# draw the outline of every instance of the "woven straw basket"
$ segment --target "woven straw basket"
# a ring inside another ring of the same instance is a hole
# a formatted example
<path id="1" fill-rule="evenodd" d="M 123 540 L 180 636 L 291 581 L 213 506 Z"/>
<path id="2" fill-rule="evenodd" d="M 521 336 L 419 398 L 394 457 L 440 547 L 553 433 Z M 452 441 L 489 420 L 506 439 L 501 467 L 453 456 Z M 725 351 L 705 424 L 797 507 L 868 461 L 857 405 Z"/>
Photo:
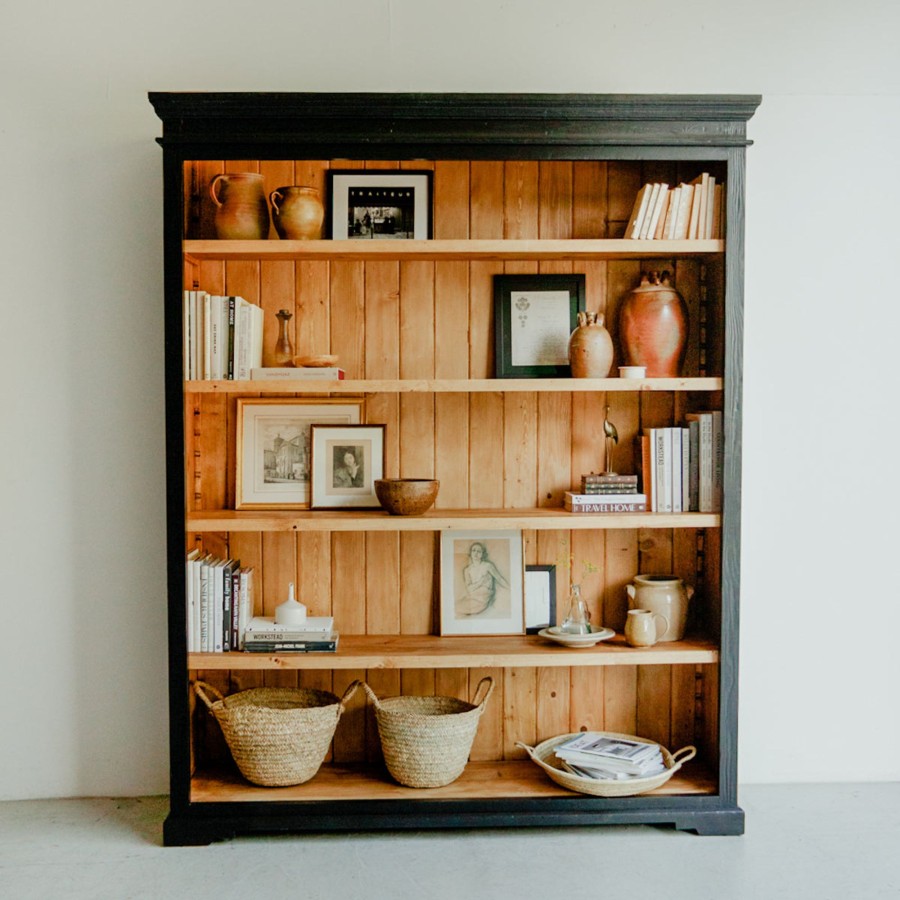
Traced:
<path id="1" fill-rule="evenodd" d="M 250 782 L 264 786 L 283 786 L 299 784 L 310 780 L 321 766 L 344 708 L 358 686 L 358 682 L 351 683 L 341 699 L 329 692 L 304 688 L 254 688 L 225 697 L 213 686 L 198 680 L 193 688 L 218 721 L 233 757 L 242 775 Z M 211 694 L 217 699 L 211 700 L 207 694 Z"/>
<path id="2" fill-rule="evenodd" d="M 580 776 L 560 768 L 563 762 L 555 757 L 555 750 L 557 746 L 579 735 L 579 733 L 571 733 L 547 739 L 533 748 L 520 742 L 516 745 L 526 750 L 531 759 L 545 771 L 554 782 L 572 791 L 603 797 L 616 797 L 633 796 L 651 791 L 665 784 L 685 763 L 696 755 L 696 748 L 688 745 L 672 755 L 665 747 L 659 746 L 667 771 L 643 778 L 636 778 L 623 781 L 610 780 L 606 781 Z M 607 737 L 654 743 L 632 735 L 609 732 L 600 732 Z"/>
<path id="3" fill-rule="evenodd" d="M 380 700 L 365 682 L 362 686 L 374 705 L 381 744 L 388 771 L 395 780 L 406 786 L 420 788 L 438 787 L 454 782 L 464 770 L 484 707 L 493 690 L 493 680 L 487 676 L 478 683 L 472 703 L 446 696 L 401 696 Z"/>

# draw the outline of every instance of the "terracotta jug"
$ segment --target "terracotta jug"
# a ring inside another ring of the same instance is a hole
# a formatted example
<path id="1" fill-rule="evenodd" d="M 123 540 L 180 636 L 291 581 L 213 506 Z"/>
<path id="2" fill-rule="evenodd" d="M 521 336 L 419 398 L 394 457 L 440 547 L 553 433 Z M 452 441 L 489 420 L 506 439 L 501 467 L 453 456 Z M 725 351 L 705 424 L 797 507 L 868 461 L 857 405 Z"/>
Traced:
<path id="1" fill-rule="evenodd" d="M 218 174 L 210 183 L 210 195 L 216 207 L 215 218 L 215 227 L 217 238 L 227 240 L 256 240 L 268 238 L 269 214 L 264 189 L 263 176 L 255 173 Z"/>
<path id="2" fill-rule="evenodd" d="M 604 325 L 604 315 L 600 313 L 579 312 L 577 316 L 578 326 L 570 335 L 568 350 L 572 378 L 604 378 L 609 374 L 613 359 L 613 346 L 611 337 Z"/>
<path id="3" fill-rule="evenodd" d="M 642 277 L 640 286 L 628 293 L 620 307 L 618 318 L 618 329 L 625 365 L 646 366 L 646 377 L 678 377 L 683 364 L 687 345 L 688 325 L 687 307 L 682 297 L 671 284 L 668 272 L 653 272 Z"/>
<path id="4" fill-rule="evenodd" d="M 294 240 L 320 239 L 324 216 L 324 207 L 318 190 L 312 187 L 302 186 L 284 186 L 272 191 L 269 196 L 272 207 L 273 224 L 280 238 Z"/>
<path id="5" fill-rule="evenodd" d="M 693 595 L 695 589 L 684 584 L 682 580 L 673 575 L 640 574 L 633 577 L 633 583 L 626 586 L 630 609 L 642 609 L 664 618 L 668 626 L 657 633 L 657 641 L 664 642 L 681 640 L 684 635 L 688 612 L 689 602 Z"/>

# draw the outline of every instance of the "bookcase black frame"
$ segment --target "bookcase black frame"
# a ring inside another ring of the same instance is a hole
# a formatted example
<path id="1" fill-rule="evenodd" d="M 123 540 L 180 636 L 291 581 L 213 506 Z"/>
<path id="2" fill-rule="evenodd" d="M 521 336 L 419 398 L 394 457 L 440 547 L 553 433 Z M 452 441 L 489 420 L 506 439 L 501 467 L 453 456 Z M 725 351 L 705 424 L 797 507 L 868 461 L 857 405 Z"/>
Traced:
<path id="1" fill-rule="evenodd" d="M 150 93 L 149 99 L 162 122 L 164 213 L 168 597 L 171 806 L 163 834 L 167 845 L 201 844 L 243 833 L 323 832 L 355 830 L 662 823 L 704 834 L 742 834 L 745 816 L 737 803 L 737 707 L 741 489 L 741 425 L 745 168 L 746 124 L 760 102 L 759 96 L 693 95 L 259 93 Z M 188 160 L 266 159 L 470 159 L 719 161 L 726 171 L 725 338 L 724 409 L 726 441 L 722 524 L 722 611 L 720 645 L 718 792 L 710 795 L 644 796 L 614 799 L 583 796 L 520 799 L 264 802 L 190 802 L 189 691 L 185 620 L 184 551 L 184 442 L 182 340 L 183 163 Z"/>

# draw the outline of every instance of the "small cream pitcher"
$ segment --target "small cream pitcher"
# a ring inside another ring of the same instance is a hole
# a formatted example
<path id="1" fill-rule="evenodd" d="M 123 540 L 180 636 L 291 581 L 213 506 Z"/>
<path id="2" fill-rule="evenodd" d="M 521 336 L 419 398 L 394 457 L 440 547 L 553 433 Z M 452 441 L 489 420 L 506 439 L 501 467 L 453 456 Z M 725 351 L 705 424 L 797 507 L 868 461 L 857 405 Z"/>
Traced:
<path id="1" fill-rule="evenodd" d="M 644 609 L 632 609 L 628 611 L 624 632 L 627 644 L 634 647 L 647 647 L 652 646 L 658 641 L 658 635 L 665 633 L 668 627 L 668 622 L 665 617 Z"/>
<path id="2" fill-rule="evenodd" d="M 689 602 L 694 593 L 693 587 L 685 585 L 681 579 L 673 575 L 640 574 L 633 577 L 633 583 L 626 586 L 630 609 L 644 609 L 667 620 L 667 627 L 657 633 L 657 640 L 663 642 L 683 639 L 687 619 Z"/>

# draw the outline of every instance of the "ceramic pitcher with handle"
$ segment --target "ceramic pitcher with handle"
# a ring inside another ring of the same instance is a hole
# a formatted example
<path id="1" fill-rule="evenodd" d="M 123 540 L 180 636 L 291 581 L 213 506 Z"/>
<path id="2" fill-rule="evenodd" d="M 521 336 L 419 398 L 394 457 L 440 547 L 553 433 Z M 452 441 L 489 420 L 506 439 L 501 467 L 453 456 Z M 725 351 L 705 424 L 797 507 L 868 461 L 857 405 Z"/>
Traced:
<path id="1" fill-rule="evenodd" d="M 640 574 L 633 577 L 633 583 L 626 586 L 630 609 L 644 609 L 664 618 L 668 624 L 662 632 L 656 635 L 659 642 L 676 641 L 683 638 L 688 614 L 689 602 L 694 593 L 693 587 L 684 584 L 683 580 L 673 575 Z"/>

